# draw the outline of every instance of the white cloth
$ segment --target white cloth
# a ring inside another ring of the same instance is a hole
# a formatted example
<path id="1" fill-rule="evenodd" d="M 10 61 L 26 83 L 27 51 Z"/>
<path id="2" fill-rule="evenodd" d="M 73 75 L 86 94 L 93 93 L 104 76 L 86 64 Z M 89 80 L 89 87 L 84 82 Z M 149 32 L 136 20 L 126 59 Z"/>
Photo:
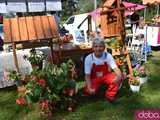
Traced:
<path id="1" fill-rule="evenodd" d="M 0 52 L 0 88 L 4 88 L 5 87 L 14 85 L 13 81 L 5 79 L 4 76 L 4 72 L 7 72 L 9 70 L 14 70 L 16 69 L 14 61 L 13 52 L 8 52 L 2 51 L 4 52 Z M 27 49 L 23 50 L 18 50 L 16 51 L 17 55 L 18 63 L 20 71 L 20 72 L 22 75 L 26 75 L 30 73 L 32 70 L 32 68 L 30 62 L 24 59 L 23 56 L 25 55 L 29 55 L 30 53 L 29 54 L 30 49 Z M 49 53 L 49 48 L 47 47 L 41 47 L 43 48 L 39 48 L 35 49 L 38 50 L 42 51 L 44 54 L 48 55 Z"/>
<path id="2" fill-rule="evenodd" d="M 15 70 L 15 66 L 14 61 L 13 52 L 3 52 L 1 53 L 0 54 L 0 63 L 1 61 L 0 66 L 0 88 L 3 88 L 8 86 L 12 86 L 13 84 L 14 83 L 10 80 L 6 80 L 4 77 L 4 72 L 7 71 L 11 70 Z M 23 56 L 26 55 L 30 54 L 29 53 L 29 50 L 24 50 L 26 51 L 20 50 L 18 50 L 17 53 L 17 57 L 20 70 L 20 71 L 22 74 L 26 74 L 31 72 L 32 68 L 29 62 L 29 61 L 24 60 Z"/>
<path id="3" fill-rule="evenodd" d="M 160 46 L 160 44 L 158 44 L 158 33 L 160 28 L 157 26 L 147 26 L 147 39 L 148 45 L 152 46 L 156 46 L 154 47 L 159 46 Z"/>
<path id="4" fill-rule="evenodd" d="M 95 65 L 100 65 L 104 64 L 105 61 L 109 66 L 110 67 L 113 69 L 117 68 L 117 66 L 114 60 L 114 59 L 110 53 L 104 52 L 103 53 L 102 57 L 98 58 L 94 55 L 94 53 L 89 54 L 85 59 L 85 74 L 91 74 L 91 71 L 93 63 L 97 64 Z"/>

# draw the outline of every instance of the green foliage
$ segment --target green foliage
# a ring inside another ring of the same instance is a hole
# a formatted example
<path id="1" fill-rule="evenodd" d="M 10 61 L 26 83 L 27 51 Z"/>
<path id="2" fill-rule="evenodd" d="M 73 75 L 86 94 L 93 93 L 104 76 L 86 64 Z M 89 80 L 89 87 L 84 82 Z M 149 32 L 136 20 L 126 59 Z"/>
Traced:
<path id="1" fill-rule="evenodd" d="M 11 71 L 10 69 L 9 74 L 9 80 L 16 81 L 21 80 L 21 75 L 16 71 Z"/>
<path id="2" fill-rule="evenodd" d="M 133 69 L 133 76 L 135 77 L 139 76 L 139 70 L 135 69 Z"/>
<path id="3" fill-rule="evenodd" d="M 75 6 L 79 5 L 73 1 L 75 0 L 65 0 L 63 1 L 62 2 L 62 8 L 61 17 L 62 21 L 66 21 L 65 20 L 72 15 L 77 13 L 78 14 L 77 12 L 80 11 L 78 9 L 80 8 L 76 7 Z"/>
<path id="4" fill-rule="evenodd" d="M 130 77 L 130 81 L 129 79 L 131 85 L 139 86 L 140 84 L 139 77 L 134 77 L 131 79 Z"/>
<path id="5" fill-rule="evenodd" d="M 86 1 L 82 0 L 81 0 L 79 4 L 80 8 L 80 13 L 85 13 L 90 12 L 94 10 L 94 3 L 89 0 L 88 1 L 84 0 Z"/>
<path id="6" fill-rule="evenodd" d="M 59 65 L 52 64 L 48 64 L 42 69 L 35 69 L 32 71 L 30 79 L 26 86 L 26 91 L 24 96 L 23 96 L 27 102 L 26 103 L 30 105 L 31 104 L 35 103 L 39 103 L 40 107 L 42 110 L 44 112 L 48 114 L 48 112 L 52 112 L 56 109 L 64 108 L 68 107 L 73 98 L 71 97 L 75 94 L 74 90 L 75 90 L 76 86 L 76 84 L 74 78 L 71 77 L 72 72 L 71 70 L 74 66 L 74 62 L 73 64 L 72 60 L 68 60 L 67 63 L 63 63 Z M 74 92 L 74 93 L 70 93 L 73 92 Z M 65 105 L 63 104 L 66 103 Z"/>
<path id="7" fill-rule="evenodd" d="M 147 5 L 146 16 L 146 21 L 151 22 L 151 20 L 156 14 L 157 9 L 156 5 Z M 138 3 L 139 4 L 143 4 L 142 0 L 131 0 L 128 2 Z M 144 16 L 144 10 L 140 11 L 138 11 L 141 16 Z"/>
<path id="8" fill-rule="evenodd" d="M 42 63 L 45 58 L 45 55 L 40 51 L 36 51 L 35 49 L 31 49 L 33 50 L 30 50 L 30 55 L 28 55 L 30 56 L 24 55 L 24 59 L 28 60 L 31 64 L 36 65 L 38 65 Z"/>
<path id="9" fill-rule="evenodd" d="M 74 112 L 69 113 L 61 110 L 57 111 L 56 112 L 52 118 L 54 120 L 64 120 L 62 119 L 69 120 L 120 120 L 134 120 L 134 111 L 138 109 L 145 108 L 151 108 L 155 109 L 160 108 L 159 103 L 160 95 L 159 78 L 160 70 L 159 63 L 159 59 L 160 55 L 158 50 L 158 52 L 156 52 L 156 57 L 153 53 L 153 58 L 148 61 L 146 66 L 147 72 L 151 74 L 150 78 L 148 82 L 148 83 L 141 87 L 141 92 L 137 94 L 133 94 L 128 97 L 124 96 L 124 95 L 119 98 L 118 99 L 116 104 L 111 104 L 108 102 L 103 98 L 91 97 L 93 98 L 83 97 L 78 98 L 79 100 L 78 106 Z M 17 99 L 17 93 L 15 89 L 13 87 L 12 89 L 8 88 L 6 89 L 1 89 L 0 94 L 1 99 L 0 100 L 0 120 L 42 120 L 42 118 L 39 114 L 40 110 L 36 103 L 33 105 L 33 109 L 31 110 L 27 113 L 25 112 L 24 108 L 18 107 L 17 109 L 15 102 L 16 97 Z M 80 87 L 83 86 L 83 83 L 80 83 Z M 123 89 L 121 93 L 124 93 Z"/>

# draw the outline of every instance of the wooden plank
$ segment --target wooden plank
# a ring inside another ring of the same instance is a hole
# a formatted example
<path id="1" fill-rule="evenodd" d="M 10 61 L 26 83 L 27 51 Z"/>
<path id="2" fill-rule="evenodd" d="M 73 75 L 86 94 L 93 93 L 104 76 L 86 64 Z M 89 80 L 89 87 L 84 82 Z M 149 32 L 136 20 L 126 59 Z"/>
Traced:
<path id="1" fill-rule="evenodd" d="M 9 20 L 11 21 L 11 32 L 12 38 L 12 42 L 16 42 L 20 41 L 19 27 L 18 22 L 18 18 L 13 18 Z"/>
<path id="2" fill-rule="evenodd" d="M 8 43 L 12 41 L 11 32 L 10 19 L 5 19 L 3 20 L 4 28 L 3 27 L 4 35 L 4 43 Z"/>
<path id="3" fill-rule="evenodd" d="M 47 39 L 52 38 L 53 38 L 50 26 L 49 21 L 47 16 L 41 16 L 41 19 L 44 32 L 45 36 L 45 38 L 49 38 Z"/>
<path id="4" fill-rule="evenodd" d="M 26 23 L 27 27 L 27 28 L 29 40 L 37 40 L 38 39 L 36 34 L 35 27 L 33 20 L 33 17 L 26 17 L 26 21 L 27 25 Z"/>
<path id="5" fill-rule="evenodd" d="M 44 39 L 45 37 L 43 29 L 42 22 L 40 16 L 34 16 L 33 18 L 35 26 L 36 33 L 37 35 L 37 37 L 40 41 L 40 39 Z"/>
<path id="6" fill-rule="evenodd" d="M 29 39 L 28 34 L 27 28 L 26 21 L 25 17 L 20 17 L 18 23 L 19 21 L 19 25 L 20 35 L 21 41 L 25 41 Z"/>
<path id="7" fill-rule="evenodd" d="M 53 38 L 55 38 L 59 37 L 58 29 L 57 24 L 54 17 L 52 16 L 48 16 L 48 18 L 50 25 L 51 30 Z"/>

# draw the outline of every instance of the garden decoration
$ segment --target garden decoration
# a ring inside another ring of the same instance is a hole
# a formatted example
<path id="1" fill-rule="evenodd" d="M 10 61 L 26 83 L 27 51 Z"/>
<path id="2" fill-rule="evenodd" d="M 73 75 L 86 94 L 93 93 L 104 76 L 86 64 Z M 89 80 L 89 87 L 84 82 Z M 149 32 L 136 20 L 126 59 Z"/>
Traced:
<path id="1" fill-rule="evenodd" d="M 34 68 L 42 69 L 43 65 L 43 60 L 45 59 L 45 55 L 40 51 L 38 51 L 35 49 L 31 49 L 30 51 L 30 55 L 29 56 L 25 55 L 23 56 L 25 60 L 28 60 L 31 64 L 33 69 Z"/>
<path id="2" fill-rule="evenodd" d="M 111 47 L 112 51 L 112 55 L 115 56 L 124 56 L 126 59 L 129 72 L 129 74 L 132 74 L 132 68 L 130 60 L 130 57 L 124 41 L 125 37 L 125 31 L 124 18 L 124 14 L 125 8 L 123 4 L 122 5 L 122 1 L 118 0 L 104 0 L 102 6 L 100 8 L 100 12 L 101 24 L 100 22 L 101 28 L 101 35 L 105 38 L 110 38 L 110 41 L 109 46 Z"/>
<path id="3" fill-rule="evenodd" d="M 23 102 L 24 100 L 26 104 L 30 106 L 31 105 L 34 103 L 38 103 L 39 107 L 41 110 L 41 115 L 44 117 L 48 117 L 52 115 L 58 109 L 62 109 L 70 111 L 73 111 L 76 103 L 75 96 L 77 92 L 76 87 L 75 77 L 76 75 L 74 63 L 73 64 L 72 60 L 70 60 L 65 63 L 63 63 L 59 65 L 52 64 L 48 64 L 42 69 L 33 69 L 32 74 L 31 72 L 31 77 L 30 81 L 26 84 L 26 91 L 24 95 L 17 99 L 23 98 Z"/>

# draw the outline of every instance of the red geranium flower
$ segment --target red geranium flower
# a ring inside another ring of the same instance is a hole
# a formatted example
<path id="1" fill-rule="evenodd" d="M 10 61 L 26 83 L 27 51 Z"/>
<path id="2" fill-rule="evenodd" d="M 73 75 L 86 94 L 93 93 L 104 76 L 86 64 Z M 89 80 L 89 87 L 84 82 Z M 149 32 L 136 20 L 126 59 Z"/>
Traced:
<path id="1" fill-rule="evenodd" d="M 26 104 L 26 100 L 23 98 L 20 98 L 16 99 L 16 104 L 21 105 L 25 105 Z"/>
<path id="2" fill-rule="evenodd" d="M 46 85 L 46 81 L 43 79 L 41 79 L 37 81 L 40 86 L 45 87 Z"/>
<path id="3" fill-rule="evenodd" d="M 40 102 L 40 108 L 43 109 L 48 109 L 49 107 L 49 101 L 48 100 L 44 100 Z"/>

